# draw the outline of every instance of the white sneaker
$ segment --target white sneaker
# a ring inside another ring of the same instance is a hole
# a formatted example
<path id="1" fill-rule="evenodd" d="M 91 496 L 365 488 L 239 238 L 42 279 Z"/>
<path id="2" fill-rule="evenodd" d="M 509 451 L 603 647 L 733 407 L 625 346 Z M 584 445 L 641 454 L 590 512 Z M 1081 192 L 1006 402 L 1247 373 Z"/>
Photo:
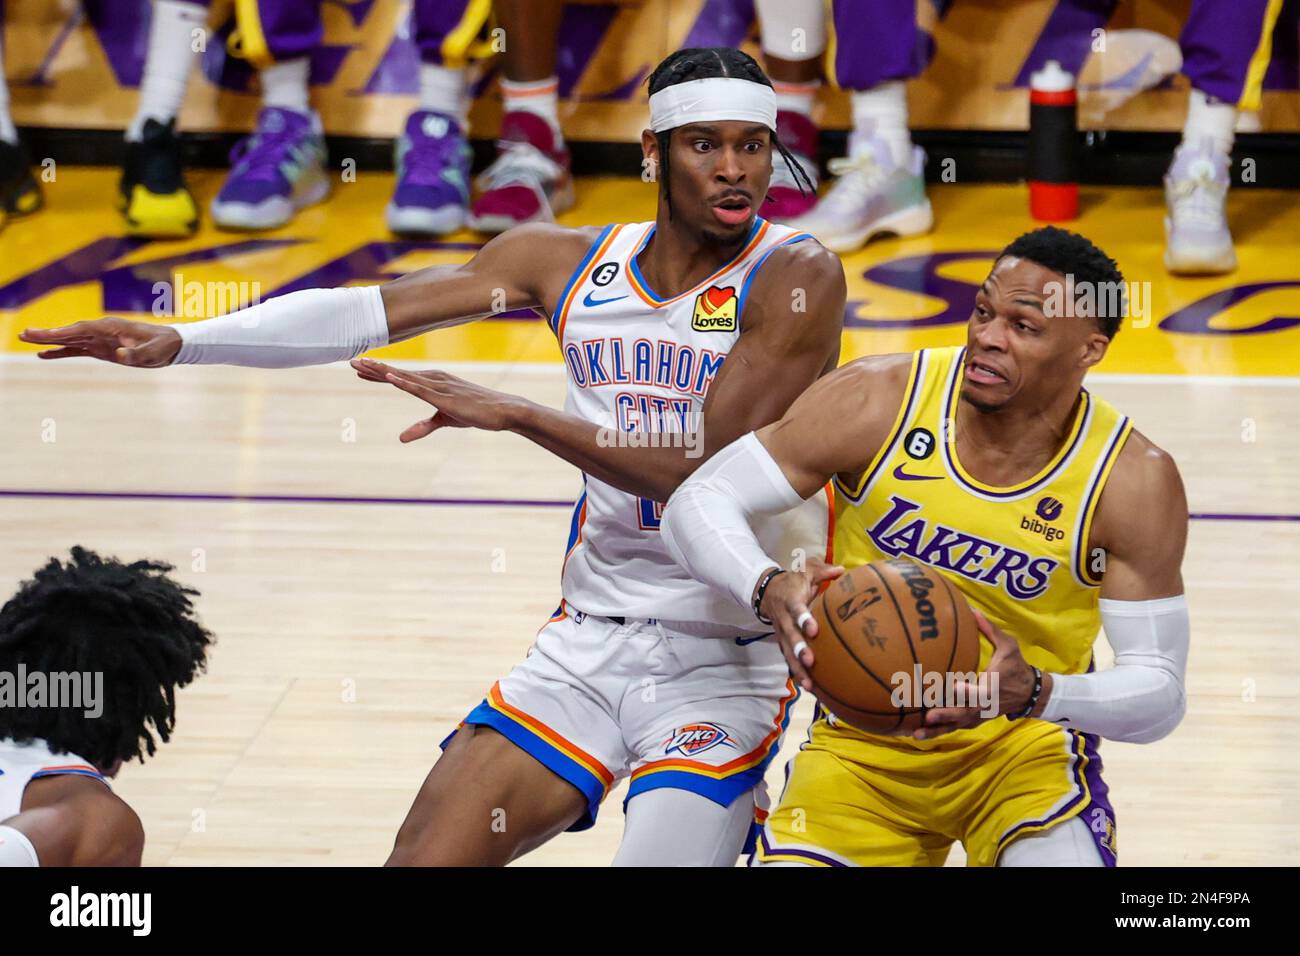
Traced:
<path id="1" fill-rule="evenodd" d="M 812 210 L 788 223 L 792 227 L 811 233 L 827 248 L 840 254 L 858 250 L 876 235 L 891 234 L 901 237 L 926 233 L 933 227 L 932 208 L 926 195 L 923 173 L 925 154 L 919 147 L 914 147 L 907 166 L 895 165 L 888 143 L 876 137 L 867 137 L 851 144 L 851 156 L 830 160 L 829 171 L 838 177 Z"/>
<path id="2" fill-rule="evenodd" d="M 1164 181 L 1167 209 L 1165 221 L 1166 245 L 1164 260 L 1167 269 L 1174 274 L 1222 274 L 1236 270 L 1237 263 L 1231 235 L 1226 220 L 1226 197 L 1230 181 L 1228 172 L 1230 157 L 1207 144 L 1185 144 L 1179 147 Z"/>
<path id="3" fill-rule="evenodd" d="M 1085 127 L 1104 127 L 1106 114 L 1119 109 L 1135 96 L 1158 85 L 1182 69 L 1182 56 L 1179 44 L 1173 39 L 1154 31 L 1139 29 L 1119 29 L 1105 31 L 1105 50 L 1091 53 L 1081 69 L 1078 82 L 1080 123 Z"/>

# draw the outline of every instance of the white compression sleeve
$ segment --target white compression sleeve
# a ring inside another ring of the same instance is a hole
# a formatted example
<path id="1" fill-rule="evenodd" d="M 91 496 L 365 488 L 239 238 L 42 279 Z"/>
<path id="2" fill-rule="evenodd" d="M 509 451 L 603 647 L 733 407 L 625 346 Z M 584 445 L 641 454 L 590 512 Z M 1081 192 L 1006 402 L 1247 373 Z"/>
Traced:
<path id="1" fill-rule="evenodd" d="M 267 368 L 281 368 L 322 364 L 351 359 L 371 349 L 388 344 L 387 319 L 379 285 L 365 287 L 301 290 L 216 318 L 173 326 L 183 342 L 173 364 L 220 364 Z"/>
<path id="2" fill-rule="evenodd" d="M 753 589 L 764 569 L 782 564 L 765 553 L 749 524 L 755 515 L 778 514 L 798 506 L 803 501 L 753 431 L 718 452 L 677 488 L 664 509 L 660 531 L 671 554 L 693 577 L 731 595 L 743 607 L 749 608 Z"/>
<path id="3" fill-rule="evenodd" d="M 754 819 L 754 791 L 745 791 L 727 808 L 698 793 L 672 788 L 659 788 L 639 793 L 628 801 L 624 834 L 612 865 L 616 867 L 662 867 L 666 866 L 727 867 L 736 865 Z"/>
<path id="4" fill-rule="evenodd" d="M 1183 718 L 1186 706 L 1184 683 L 1190 634 L 1186 597 L 1181 596 L 1145 601 L 1100 600 L 1102 625 L 1115 654 L 1115 666 L 1107 671 L 1070 675 L 1053 674 L 1051 695 L 1042 715 L 1045 720 L 1121 742 L 1150 743 L 1169 734 Z"/>
<path id="5" fill-rule="evenodd" d="M 21 832 L 11 827 L 0 825 L 0 868 L 11 867 L 39 867 L 39 861 L 35 850 L 28 838 Z"/>

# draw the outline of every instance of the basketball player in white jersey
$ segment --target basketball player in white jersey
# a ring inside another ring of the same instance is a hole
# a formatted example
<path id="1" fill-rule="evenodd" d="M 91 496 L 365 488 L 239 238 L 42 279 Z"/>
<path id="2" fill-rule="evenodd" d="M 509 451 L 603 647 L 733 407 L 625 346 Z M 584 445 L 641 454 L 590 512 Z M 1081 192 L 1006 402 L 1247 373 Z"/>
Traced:
<path id="1" fill-rule="evenodd" d="M 156 752 L 154 733 L 165 743 L 174 725 L 175 688 L 187 685 L 204 667 L 211 636 L 192 616 L 190 596 L 198 593 L 168 578 L 170 566 L 142 560 L 125 565 L 75 546 L 66 565 L 52 558 L 0 610 L 0 867 L 140 865 L 145 835 L 137 814 L 107 784 L 125 761 Z"/>
<path id="2" fill-rule="evenodd" d="M 585 481 L 572 518 L 559 607 L 539 633 L 527 659 L 496 684 L 446 744 L 399 833 L 390 864 L 505 864 L 562 831 L 590 827 L 603 797 L 620 779 L 630 776 L 626 831 L 615 863 L 732 865 L 748 834 L 764 769 L 777 750 L 795 693 L 784 658 L 764 627 L 679 569 L 657 533 L 660 505 L 701 462 L 739 436 L 779 418 L 802 390 L 837 364 L 846 288 L 840 261 L 810 237 L 757 218 L 774 166 L 776 100 L 770 83 L 753 59 L 734 49 L 678 50 L 650 78 L 651 128 L 642 135 L 643 154 L 657 171 L 659 202 L 655 222 L 581 230 L 534 223 L 493 238 L 464 266 L 427 269 L 383 286 L 297 292 L 221 318 L 173 327 L 106 319 L 21 336 L 27 341 L 58 346 L 42 357 L 90 356 L 137 367 L 205 362 L 281 368 L 354 358 L 369 349 L 502 310 L 532 308 L 545 316 L 557 336 L 570 381 L 565 411 L 544 408 L 437 372 L 410 373 L 367 361 L 354 363 L 363 378 L 395 384 L 436 404 L 439 413 L 403 433 L 411 441 L 444 426 L 512 430 L 580 467 Z M 765 530 L 773 549 L 827 552 L 827 503 L 817 501 Z M 677 433 L 652 445 L 617 436 L 644 432 Z"/>

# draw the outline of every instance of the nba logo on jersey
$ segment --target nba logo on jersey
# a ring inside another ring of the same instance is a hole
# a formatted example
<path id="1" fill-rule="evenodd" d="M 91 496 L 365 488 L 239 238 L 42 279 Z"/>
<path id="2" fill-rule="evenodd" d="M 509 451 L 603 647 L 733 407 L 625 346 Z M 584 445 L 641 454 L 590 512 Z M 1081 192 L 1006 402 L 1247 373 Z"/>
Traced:
<path id="1" fill-rule="evenodd" d="M 737 299 L 734 287 L 723 287 L 711 286 L 697 296 L 695 301 L 692 328 L 697 331 L 717 331 L 732 332 L 736 331 L 737 313 Z"/>
<path id="2" fill-rule="evenodd" d="M 663 747 L 665 754 L 680 753 L 684 756 L 696 756 L 717 746 L 735 747 L 726 731 L 714 724 L 706 723 L 685 725 L 674 731 Z"/>

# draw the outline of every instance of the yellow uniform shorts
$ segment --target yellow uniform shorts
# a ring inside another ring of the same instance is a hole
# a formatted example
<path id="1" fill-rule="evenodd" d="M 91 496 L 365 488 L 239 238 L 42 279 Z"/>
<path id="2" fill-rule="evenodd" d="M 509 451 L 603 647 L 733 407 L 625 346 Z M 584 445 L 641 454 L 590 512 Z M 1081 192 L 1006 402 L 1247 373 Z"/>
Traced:
<path id="1" fill-rule="evenodd" d="M 1035 719 L 1012 721 L 999 717 L 976 728 L 927 741 L 869 735 L 819 716 L 800 750 L 787 767 L 787 782 L 779 802 L 760 834 L 756 853 L 761 862 L 800 862 L 814 865 L 942 866 L 954 841 L 963 843 L 971 866 L 993 866 L 1002 850 L 1014 840 L 1080 815 L 1091 831 L 1105 864 L 1115 865 L 1116 829 L 1097 749 L 1098 738 Z"/>

